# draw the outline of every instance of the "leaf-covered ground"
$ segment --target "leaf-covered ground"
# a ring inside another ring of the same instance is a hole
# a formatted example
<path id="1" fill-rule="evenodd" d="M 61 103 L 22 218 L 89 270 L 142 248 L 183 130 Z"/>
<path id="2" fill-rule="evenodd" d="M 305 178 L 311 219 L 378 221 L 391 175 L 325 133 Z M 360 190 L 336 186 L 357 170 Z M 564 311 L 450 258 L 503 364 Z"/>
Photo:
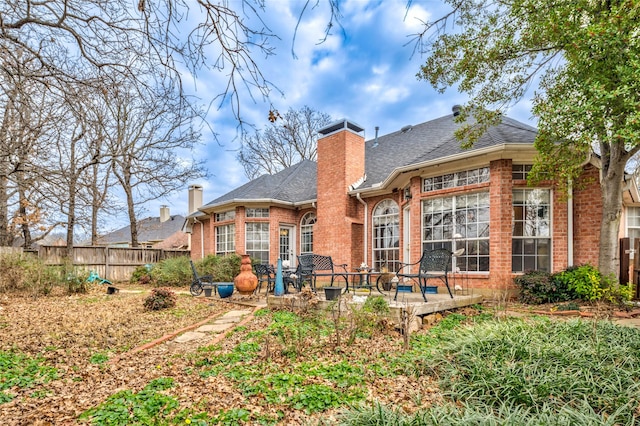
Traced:
<path id="1" fill-rule="evenodd" d="M 301 410 L 284 410 L 280 404 L 265 404 L 263 395 L 248 399 L 239 389 L 238 382 L 221 375 L 194 374 L 198 362 L 202 362 L 202 348 L 210 345 L 212 341 L 201 340 L 185 343 L 164 343 L 131 355 L 126 354 L 133 348 L 226 311 L 241 308 L 235 304 L 181 294 L 176 308 L 164 311 L 148 312 L 143 310 L 143 302 L 148 293 L 131 292 L 124 288 L 117 295 L 107 295 L 103 287 L 93 289 L 90 294 L 73 296 L 62 295 L 34 298 L 21 294 L 0 295 L 0 353 L 20 353 L 34 358 L 42 358 L 42 365 L 56 369 L 56 377 L 36 381 L 27 387 L 14 387 L 4 391 L 14 397 L 9 402 L 0 403 L 0 424 L 7 425 L 78 424 L 80 414 L 105 402 L 109 396 L 124 390 L 138 392 L 156 378 L 172 378 L 174 383 L 170 394 L 179 401 L 180 410 L 191 409 L 195 413 L 207 412 L 212 416 L 222 411 L 236 408 L 249 410 L 254 418 L 277 419 L 277 424 L 314 424 L 331 418 L 332 409 L 312 414 Z M 298 336 L 298 341 L 293 343 L 302 354 L 308 350 L 308 360 L 317 363 L 339 362 L 349 356 L 359 360 L 374 360 L 388 353 L 402 352 L 402 337 L 392 329 L 378 335 L 356 340 L 348 348 L 343 341 L 342 350 L 331 349 L 331 335 L 320 341 L 311 336 Z M 416 407 L 415 395 L 421 395 L 420 404 L 439 399 L 438 387 L 427 377 L 418 379 L 401 375 L 387 377 L 381 376 L 367 383 L 364 397 L 368 400 L 401 405 L 409 411 Z M 258 316 L 247 324 L 242 333 L 230 333 L 216 349 L 216 356 L 233 351 L 250 333 L 263 331 L 271 320 Z M 291 362 L 274 340 L 271 347 L 264 345 L 256 356 L 285 372 Z"/>

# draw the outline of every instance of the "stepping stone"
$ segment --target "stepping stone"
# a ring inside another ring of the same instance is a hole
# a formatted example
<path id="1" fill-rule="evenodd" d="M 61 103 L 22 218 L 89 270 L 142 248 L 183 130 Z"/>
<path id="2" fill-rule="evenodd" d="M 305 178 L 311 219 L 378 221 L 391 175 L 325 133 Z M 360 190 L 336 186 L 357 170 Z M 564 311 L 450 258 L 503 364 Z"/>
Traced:
<path id="1" fill-rule="evenodd" d="M 218 333 L 226 330 L 232 327 L 234 323 L 228 322 L 230 323 L 222 323 L 222 324 L 215 322 L 217 323 L 211 324 L 207 324 L 202 326 L 197 329 L 196 328 L 196 332 L 213 332 Z"/>
<path id="2" fill-rule="evenodd" d="M 173 340 L 177 343 L 182 343 L 187 342 L 192 340 L 201 339 L 207 336 L 205 333 L 199 332 L 185 332 Z"/>
<path id="3" fill-rule="evenodd" d="M 248 315 L 252 312 L 251 311 L 245 310 L 231 310 L 224 314 L 221 318 L 229 318 L 231 317 L 236 318 L 240 318 L 244 316 Z"/>

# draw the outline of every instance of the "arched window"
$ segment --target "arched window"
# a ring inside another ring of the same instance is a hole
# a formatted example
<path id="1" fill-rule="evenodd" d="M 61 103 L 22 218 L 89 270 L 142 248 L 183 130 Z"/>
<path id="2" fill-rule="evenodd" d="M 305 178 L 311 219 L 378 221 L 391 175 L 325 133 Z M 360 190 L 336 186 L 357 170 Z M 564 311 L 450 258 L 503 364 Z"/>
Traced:
<path id="1" fill-rule="evenodd" d="M 309 212 L 303 216 L 300 227 L 301 241 L 300 246 L 301 254 L 309 253 L 313 253 L 313 229 L 316 222 L 317 218 L 315 213 Z"/>
<path id="2" fill-rule="evenodd" d="M 399 237 L 400 233 L 399 224 L 399 209 L 397 203 L 390 198 L 379 203 L 373 210 L 372 223 L 373 247 L 373 261 L 372 268 L 378 270 L 385 265 L 391 271 L 397 270 L 399 261 Z"/>

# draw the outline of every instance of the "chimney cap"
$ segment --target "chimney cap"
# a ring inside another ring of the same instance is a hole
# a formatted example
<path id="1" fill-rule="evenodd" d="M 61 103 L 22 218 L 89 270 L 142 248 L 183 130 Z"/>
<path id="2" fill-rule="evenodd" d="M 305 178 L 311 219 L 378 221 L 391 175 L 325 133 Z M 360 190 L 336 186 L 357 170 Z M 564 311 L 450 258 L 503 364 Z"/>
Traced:
<path id="1" fill-rule="evenodd" d="M 364 128 L 353 122 L 346 119 L 346 118 L 332 123 L 318 130 L 318 134 L 319 133 L 324 136 L 337 131 L 346 130 L 350 130 L 356 133 L 360 133 L 360 132 L 364 131 Z"/>
<path id="2" fill-rule="evenodd" d="M 454 116 L 458 116 L 460 114 L 462 107 L 462 106 L 457 104 L 452 107 L 452 111 Z"/>

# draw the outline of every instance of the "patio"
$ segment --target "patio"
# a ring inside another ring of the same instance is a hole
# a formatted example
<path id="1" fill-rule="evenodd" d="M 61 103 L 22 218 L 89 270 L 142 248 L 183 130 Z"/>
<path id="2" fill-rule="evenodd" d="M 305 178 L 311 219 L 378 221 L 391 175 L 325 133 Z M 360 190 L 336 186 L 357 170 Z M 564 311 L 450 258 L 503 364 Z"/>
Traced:
<path id="1" fill-rule="evenodd" d="M 427 294 L 427 302 L 423 302 L 421 292 L 398 292 L 397 302 L 393 300 L 395 291 L 358 291 L 341 295 L 341 302 L 348 303 L 364 303 L 367 297 L 383 296 L 388 303 L 390 310 L 390 318 L 398 324 L 402 316 L 402 312 L 409 310 L 412 316 L 421 317 L 431 314 L 464 307 L 482 303 L 483 295 L 470 293 L 462 294 L 454 293 L 453 299 L 446 292 L 446 288 L 439 288 L 440 294 Z M 275 296 L 271 293 L 267 297 L 267 304 L 270 308 L 275 307 L 302 307 L 301 293 L 292 293 L 281 296 Z M 327 309 L 336 301 L 327 301 L 323 292 L 320 288 L 317 294 L 319 301 L 314 309 Z"/>

